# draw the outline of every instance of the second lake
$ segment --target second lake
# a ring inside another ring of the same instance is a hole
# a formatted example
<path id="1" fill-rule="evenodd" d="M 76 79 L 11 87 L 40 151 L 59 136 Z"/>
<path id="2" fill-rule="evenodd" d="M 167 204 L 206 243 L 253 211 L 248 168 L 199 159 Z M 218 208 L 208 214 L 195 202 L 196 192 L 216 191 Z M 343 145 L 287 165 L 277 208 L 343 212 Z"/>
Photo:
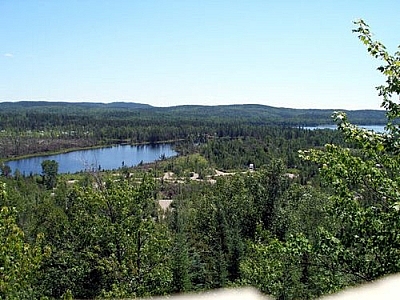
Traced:
<path id="1" fill-rule="evenodd" d="M 59 166 L 58 173 L 75 173 L 80 171 L 99 170 L 110 170 L 119 168 L 124 166 L 128 167 L 135 166 L 141 163 L 149 163 L 158 160 L 162 157 L 169 158 L 178 154 L 174 151 L 171 144 L 155 144 L 151 145 L 119 145 L 110 147 L 82 150 L 59 154 L 46 156 L 37 156 L 23 159 L 7 161 L 5 164 L 9 166 L 14 174 L 17 169 L 22 175 L 41 174 L 42 170 L 41 163 L 45 160 L 53 160 L 57 161 Z"/>

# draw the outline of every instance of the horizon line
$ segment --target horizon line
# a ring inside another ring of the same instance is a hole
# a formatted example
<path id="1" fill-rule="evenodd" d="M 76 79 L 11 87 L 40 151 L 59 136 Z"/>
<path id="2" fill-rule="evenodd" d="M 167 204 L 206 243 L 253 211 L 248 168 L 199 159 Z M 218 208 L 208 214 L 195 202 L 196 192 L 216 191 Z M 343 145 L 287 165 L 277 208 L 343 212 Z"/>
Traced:
<path id="1" fill-rule="evenodd" d="M 276 106 L 264 104 L 256 103 L 242 103 L 220 104 L 211 105 L 209 104 L 183 104 L 164 106 L 157 106 L 150 104 L 141 102 L 129 101 L 125 100 L 119 101 L 104 102 L 98 101 L 91 101 L 85 100 L 81 101 L 69 100 L 52 100 L 45 99 L 41 100 L 0 100 L 0 104 L 3 103 L 9 103 L 32 102 L 60 103 L 75 104 L 102 104 L 107 105 L 119 103 L 130 104 L 134 104 L 145 105 L 149 106 L 153 108 L 167 108 L 187 106 L 217 107 L 237 106 L 241 106 L 248 105 L 269 107 L 281 109 L 306 110 L 328 110 L 351 111 L 358 111 L 362 110 L 377 111 L 384 111 L 385 109 L 381 107 L 379 108 L 355 108 L 350 109 L 346 108 L 319 108 L 313 107 L 303 108 L 299 108 L 280 106 Z"/>

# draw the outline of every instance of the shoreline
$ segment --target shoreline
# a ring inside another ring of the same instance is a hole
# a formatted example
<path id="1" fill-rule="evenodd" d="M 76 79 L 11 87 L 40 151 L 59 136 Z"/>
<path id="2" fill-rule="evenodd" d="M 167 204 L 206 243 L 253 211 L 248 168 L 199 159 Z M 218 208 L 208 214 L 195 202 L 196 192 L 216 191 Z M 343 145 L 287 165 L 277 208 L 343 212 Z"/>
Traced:
<path id="1" fill-rule="evenodd" d="M 57 150 L 58 151 L 39 152 L 31 154 L 27 154 L 10 158 L 0 158 L 0 163 L 5 163 L 10 161 L 14 161 L 36 157 L 43 156 L 43 157 L 48 156 L 63 154 L 69 153 L 77 151 L 87 150 L 91 150 L 103 148 L 108 148 L 120 145 L 125 145 L 138 146 L 142 145 L 161 144 L 170 144 L 186 140 L 184 139 L 177 139 L 175 140 L 169 140 L 153 142 L 145 142 L 135 143 L 123 142 L 108 144 L 95 145 L 91 146 L 83 147 L 76 147 Z"/>

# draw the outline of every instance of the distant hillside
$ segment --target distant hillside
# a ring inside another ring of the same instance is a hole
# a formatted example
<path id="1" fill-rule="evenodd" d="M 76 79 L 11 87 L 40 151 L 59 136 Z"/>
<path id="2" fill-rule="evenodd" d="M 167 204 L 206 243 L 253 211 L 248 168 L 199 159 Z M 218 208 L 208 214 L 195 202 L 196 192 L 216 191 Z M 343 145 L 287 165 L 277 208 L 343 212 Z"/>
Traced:
<path id="1" fill-rule="evenodd" d="M 233 118 L 243 120 L 252 123 L 264 123 L 305 125 L 318 125 L 331 124 L 334 110 L 324 109 L 302 109 L 280 108 L 262 105 L 250 104 L 245 104 L 241 105 L 229 105 L 211 106 L 189 105 L 160 108 L 153 109 L 170 115 L 174 115 L 178 114 L 182 117 L 191 118 Z M 342 110 L 346 112 L 351 122 L 362 125 L 374 124 L 381 125 L 386 123 L 385 111 L 379 110 Z"/>
<path id="2" fill-rule="evenodd" d="M 55 108 L 53 109 L 62 108 L 93 108 L 113 108 L 136 109 L 151 108 L 152 106 L 147 104 L 133 103 L 122 102 L 104 103 L 80 102 L 62 102 L 40 101 L 19 101 L 17 102 L 0 102 L 0 109 L 4 110 L 13 109 L 21 109 L 25 110 L 27 109 L 32 110 L 46 108 Z"/>
<path id="3" fill-rule="evenodd" d="M 145 104 L 124 102 L 102 103 L 78 102 L 79 103 L 63 102 L 29 101 L 21 101 L 19 102 L 4 102 L 0 103 L 0 114 L 18 113 L 43 114 L 59 114 L 64 116 L 81 115 L 94 115 L 98 117 L 128 120 L 140 116 L 140 118 L 152 119 L 156 118 L 160 121 L 166 118 L 180 119 L 185 121 L 198 120 L 223 120 L 240 121 L 255 124 L 266 124 L 300 126 L 305 125 L 310 126 L 317 125 L 332 124 L 331 116 L 334 110 L 324 109 L 303 109 L 281 108 L 254 104 L 232 105 L 205 106 L 197 105 L 187 105 L 168 107 L 155 107 Z M 351 122 L 362 125 L 381 125 L 386 124 L 385 111 L 379 110 L 356 110 L 346 111 Z"/>

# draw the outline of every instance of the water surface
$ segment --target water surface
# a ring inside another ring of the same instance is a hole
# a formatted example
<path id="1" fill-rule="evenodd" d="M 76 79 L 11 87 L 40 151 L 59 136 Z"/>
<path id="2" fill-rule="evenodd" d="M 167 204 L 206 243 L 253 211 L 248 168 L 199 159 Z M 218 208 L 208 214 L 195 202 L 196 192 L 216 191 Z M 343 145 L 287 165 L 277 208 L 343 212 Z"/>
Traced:
<path id="1" fill-rule="evenodd" d="M 47 160 L 54 160 L 58 162 L 59 166 L 59 173 L 75 173 L 81 171 L 100 170 L 110 170 L 119 168 L 123 166 L 135 166 L 142 162 L 145 163 L 154 162 L 162 157 L 169 158 L 178 154 L 172 148 L 172 144 L 157 144 L 153 145 L 140 145 L 136 146 L 126 145 L 122 145 L 93 149 L 81 150 L 60 154 L 45 156 L 38 156 L 22 159 L 9 161 L 4 164 L 9 165 L 13 173 L 17 170 L 25 175 L 36 174 L 41 174 L 42 170 L 41 165 L 42 161 Z"/>
<path id="2" fill-rule="evenodd" d="M 383 125 L 356 125 L 362 128 L 364 128 L 368 130 L 373 130 L 374 132 L 381 133 L 385 131 L 384 127 L 386 127 Z M 302 128 L 307 129 L 314 130 L 321 129 L 330 129 L 334 130 L 337 129 L 337 125 L 322 125 L 318 126 L 306 126 Z"/>

